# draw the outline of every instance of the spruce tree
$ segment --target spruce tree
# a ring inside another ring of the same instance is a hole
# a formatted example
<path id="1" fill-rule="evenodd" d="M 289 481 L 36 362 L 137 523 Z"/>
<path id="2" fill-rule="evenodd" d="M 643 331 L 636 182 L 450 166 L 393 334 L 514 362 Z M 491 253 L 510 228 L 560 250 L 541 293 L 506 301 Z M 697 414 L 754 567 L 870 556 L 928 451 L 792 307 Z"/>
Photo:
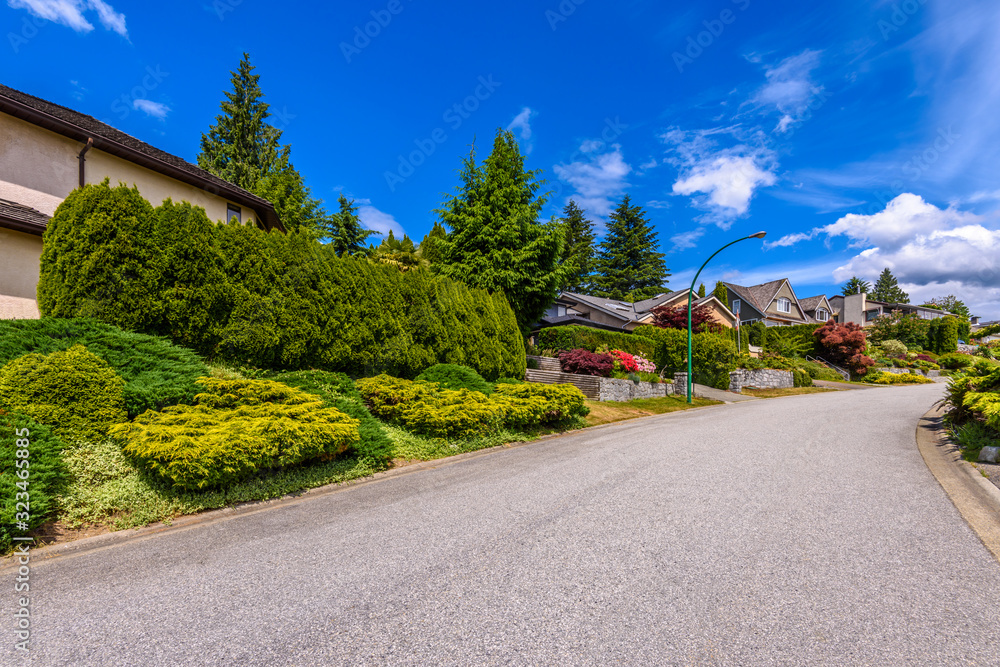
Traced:
<path id="1" fill-rule="evenodd" d="M 298 228 L 315 229 L 326 217 L 321 201 L 313 198 L 302 177 L 290 162 L 290 146 L 280 144 L 282 132 L 267 122 L 271 115 L 259 83 L 260 75 L 254 73 L 248 54 L 244 53 L 237 71 L 231 73 L 232 91 L 224 91 L 225 99 L 220 104 L 221 112 L 207 134 L 201 134 L 201 152 L 196 159 L 200 167 L 233 184 L 268 200 L 273 204 L 283 225 L 290 231 Z"/>
<path id="2" fill-rule="evenodd" d="M 563 283 L 564 269 L 558 265 L 562 247 L 562 232 L 557 224 L 540 223 L 537 217 L 547 198 L 538 194 L 541 185 L 537 170 L 526 170 L 523 157 L 513 133 L 499 129 L 491 153 L 481 165 L 477 164 L 474 149 L 464 161 L 457 193 L 437 211 L 450 232 L 436 243 L 440 250 L 438 273 L 492 293 L 503 292 L 514 309 L 521 332 L 526 335 L 554 300 L 559 286 Z"/>
<path id="3" fill-rule="evenodd" d="M 890 303 L 909 303 L 909 295 L 899 287 L 898 282 L 887 266 L 880 275 L 874 286 L 869 296 L 873 300 Z"/>
<path id="4" fill-rule="evenodd" d="M 846 296 L 863 293 L 869 293 L 871 290 L 871 284 L 855 276 L 851 278 L 842 288 L 842 295 Z"/>
<path id="5" fill-rule="evenodd" d="M 338 199 L 339 212 L 330 216 L 318 230 L 318 234 L 321 239 L 329 241 L 329 246 L 338 256 L 371 255 L 371 250 L 366 245 L 366 241 L 369 237 L 380 233 L 363 228 L 353 200 L 349 200 L 341 193 Z"/>
<path id="6" fill-rule="evenodd" d="M 596 237 L 593 222 L 585 217 L 585 212 L 571 199 L 564 208 L 562 217 L 559 222 L 562 226 L 564 235 L 564 246 L 561 259 L 566 274 L 561 290 L 586 294 L 590 284 L 595 252 L 594 244 Z"/>
<path id="7" fill-rule="evenodd" d="M 728 291 L 725 285 L 721 281 L 717 281 L 712 294 L 725 306 L 729 308 Z"/>
<path id="8" fill-rule="evenodd" d="M 632 206 L 630 196 L 626 195 L 610 217 L 607 234 L 601 244 L 596 263 L 596 270 L 594 295 L 607 298 L 634 302 L 652 297 L 662 292 L 669 275 L 662 253 L 657 252 L 657 234 L 647 220 L 641 206 Z"/>

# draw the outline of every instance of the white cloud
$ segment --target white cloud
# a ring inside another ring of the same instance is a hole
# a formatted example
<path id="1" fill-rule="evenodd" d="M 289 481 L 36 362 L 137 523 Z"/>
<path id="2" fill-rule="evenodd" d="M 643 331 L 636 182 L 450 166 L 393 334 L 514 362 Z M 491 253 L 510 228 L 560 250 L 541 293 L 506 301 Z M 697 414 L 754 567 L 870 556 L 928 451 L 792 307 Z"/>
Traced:
<path id="1" fill-rule="evenodd" d="M 8 0 L 8 6 L 17 9 L 26 9 L 32 14 L 40 18 L 64 25 L 78 32 L 90 32 L 95 28 L 83 14 L 87 11 L 95 11 L 102 26 L 124 37 L 128 37 L 125 15 L 115 11 L 112 7 L 102 0 Z"/>
<path id="2" fill-rule="evenodd" d="M 773 67 L 765 67 L 766 84 L 759 89 L 748 103 L 766 112 L 777 111 L 782 115 L 774 131 L 785 133 L 797 122 L 806 115 L 815 98 L 823 93 L 823 88 L 813 81 L 812 73 L 819 65 L 821 52 L 812 50 L 806 50 L 801 53 L 783 60 Z"/>
<path id="3" fill-rule="evenodd" d="M 530 154 L 533 148 L 532 131 L 530 121 L 537 113 L 528 107 L 524 107 L 522 110 L 507 127 L 508 131 L 517 131 L 519 135 L 521 147 L 525 154 Z"/>
<path id="4" fill-rule="evenodd" d="M 666 209 L 670 208 L 670 203 L 665 201 L 657 200 L 650 200 L 645 203 L 647 208 L 656 209 Z"/>
<path id="5" fill-rule="evenodd" d="M 813 239 L 815 237 L 818 230 L 814 230 L 808 233 L 795 233 L 786 235 L 775 241 L 765 241 L 763 246 L 767 249 L 778 247 L 788 247 L 796 244 L 800 242 Z"/>
<path id="6" fill-rule="evenodd" d="M 725 154 L 700 162 L 673 185 L 673 193 L 690 196 L 700 193 L 706 195 L 695 200 L 698 205 L 711 210 L 717 214 L 715 221 L 720 227 L 728 228 L 733 218 L 746 214 L 751 200 L 759 187 L 772 185 L 777 181 L 774 172 L 759 167 L 756 157 Z"/>
<path id="7" fill-rule="evenodd" d="M 358 206 L 358 216 L 363 226 L 367 229 L 379 232 L 382 236 L 386 236 L 391 229 L 395 237 L 400 238 L 405 234 L 405 230 L 395 219 L 393 215 L 386 213 L 371 205 L 368 199 L 357 200 Z"/>
<path id="8" fill-rule="evenodd" d="M 629 184 L 626 179 L 632 167 L 625 161 L 619 145 L 614 144 L 609 152 L 597 153 L 594 149 L 584 150 L 589 143 L 585 141 L 580 150 L 588 155 L 585 159 L 566 164 L 556 164 L 553 169 L 558 178 L 573 187 L 578 195 L 573 197 L 579 206 L 595 216 L 606 218 L 613 209 L 612 199 L 621 195 Z"/>
<path id="9" fill-rule="evenodd" d="M 670 239 L 672 246 L 669 250 L 674 251 L 683 250 L 696 247 L 698 241 L 705 233 L 705 227 L 699 227 L 692 230 L 673 235 Z"/>
<path id="10" fill-rule="evenodd" d="M 133 101 L 134 109 L 139 110 L 151 116 L 161 119 L 165 118 L 171 109 L 164 104 L 143 99 L 137 99 Z"/>
<path id="11" fill-rule="evenodd" d="M 914 301 L 945 295 L 950 293 L 986 312 L 1000 310 L 1000 230 L 988 228 L 980 217 L 954 208 L 940 209 L 911 194 L 904 194 L 889 203 L 884 211 L 870 216 L 849 215 L 819 230 L 831 236 L 845 236 L 851 239 L 852 247 L 867 247 L 833 272 L 835 280 L 841 281 L 855 275 L 873 280 L 885 267 L 890 268 Z"/>

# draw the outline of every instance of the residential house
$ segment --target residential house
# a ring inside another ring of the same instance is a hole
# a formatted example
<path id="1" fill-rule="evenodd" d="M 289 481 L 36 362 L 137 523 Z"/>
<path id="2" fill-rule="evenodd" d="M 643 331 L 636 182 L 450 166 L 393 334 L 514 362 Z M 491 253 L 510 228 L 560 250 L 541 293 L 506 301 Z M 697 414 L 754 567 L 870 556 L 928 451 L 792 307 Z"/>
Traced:
<path id="1" fill-rule="evenodd" d="M 820 323 L 825 323 L 834 317 L 834 310 L 832 305 L 825 295 L 819 295 L 800 299 L 799 304 L 807 316 L 813 321 Z"/>
<path id="2" fill-rule="evenodd" d="M 788 326 L 815 322 L 799 301 L 787 279 L 781 279 L 750 287 L 729 283 L 723 283 L 727 289 L 729 309 L 738 316 L 741 326 L 762 322 L 767 326 Z M 817 308 L 816 312 L 825 308 L 818 302 L 813 305 Z"/>
<path id="3" fill-rule="evenodd" d="M 0 317 L 38 317 L 35 299 L 44 229 L 58 206 L 75 188 L 109 179 L 114 186 L 120 182 L 136 187 L 145 199 L 156 205 L 169 198 L 203 207 L 211 220 L 229 220 L 233 218 L 268 229 L 283 229 L 272 204 L 181 159 L 134 138 L 94 118 L 75 111 L 0 85 Z"/>
<path id="4" fill-rule="evenodd" d="M 633 303 L 568 292 L 562 292 L 536 327 L 538 329 L 555 326 L 580 325 L 615 331 L 631 331 L 644 324 L 652 324 L 654 319 L 653 310 L 661 306 L 674 307 L 687 307 L 688 289 L 660 294 L 652 298 Z M 735 324 L 735 315 L 713 295 L 694 299 L 693 307 L 708 306 L 711 310 L 713 319 L 722 326 L 732 328 Z"/>
<path id="5" fill-rule="evenodd" d="M 952 315 L 937 309 L 907 304 L 882 302 L 868 299 L 865 293 L 846 295 L 838 295 L 830 298 L 829 302 L 833 308 L 836 315 L 836 322 L 843 323 L 853 322 L 864 327 L 870 326 L 879 317 L 896 312 L 913 315 L 923 319 L 929 320 Z"/>
<path id="6" fill-rule="evenodd" d="M 971 323 L 971 332 L 974 333 L 982 329 L 1000 324 L 1000 321 L 984 321 L 979 317 L 972 317 L 970 321 Z M 992 334 L 979 339 L 979 342 L 984 343 L 989 343 L 995 341 L 1000 340 L 1000 334 Z"/>

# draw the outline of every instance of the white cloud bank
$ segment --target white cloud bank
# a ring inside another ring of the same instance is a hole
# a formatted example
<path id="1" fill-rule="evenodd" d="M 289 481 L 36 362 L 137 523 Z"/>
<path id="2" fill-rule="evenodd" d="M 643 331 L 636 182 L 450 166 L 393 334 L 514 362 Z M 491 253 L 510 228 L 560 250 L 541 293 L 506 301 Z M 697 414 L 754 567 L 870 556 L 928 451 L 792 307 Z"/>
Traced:
<path id="1" fill-rule="evenodd" d="M 160 119 L 165 119 L 171 109 L 164 104 L 144 99 L 137 99 L 133 101 L 133 108 L 143 112 L 150 116 Z"/>
<path id="2" fill-rule="evenodd" d="M 614 199 L 622 195 L 628 186 L 627 177 L 633 168 L 624 160 L 620 145 L 616 144 L 610 146 L 610 150 L 600 151 L 603 146 L 602 142 L 586 141 L 581 145 L 580 152 L 584 154 L 582 158 L 568 164 L 558 164 L 554 166 L 554 171 L 558 178 L 573 187 L 577 194 L 572 197 L 580 207 L 595 216 L 606 218 L 614 207 Z"/>
<path id="3" fill-rule="evenodd" d="M 126 24 L 126 19 L 123 13 L 117 12 L 108 4 L 102 0 L 8 0 L 8 5 L 15 9 L 26 9 L 32 14 L 40 18 L 64 25 L 78 32 L 90 32 L 95 28 L 84 15 L 85 12 L 92 11 L 96 12 L 99 21 L 104 28 L 127 38 L 128 34 Z"/>

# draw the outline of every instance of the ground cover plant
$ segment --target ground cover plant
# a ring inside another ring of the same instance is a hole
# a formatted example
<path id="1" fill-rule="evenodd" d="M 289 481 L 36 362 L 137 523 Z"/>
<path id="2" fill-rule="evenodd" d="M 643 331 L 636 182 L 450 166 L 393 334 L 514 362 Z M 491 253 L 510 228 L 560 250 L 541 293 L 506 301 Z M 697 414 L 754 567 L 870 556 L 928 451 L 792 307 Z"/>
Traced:
<path id="1" fill-rule="evenodd" d="M 485 380 L 471 368 L 454 364 L 438 364 L 425 370 L 414 379 L 421 381 L 437 383 L 442 388 L 455 390 L 462 389 L 467 389 L 471 391 L 477 391 L 487 395 L 492 394 L 494 389 L 493 385 Z"/>
<path id="2" fill-rule="evenodd" d="M 171 406 L 159 411 L 147 411 L 130 423 L 115 425 L 109 435 L 125 442 L 124 452 L 142 462 L 148 470 L 170 481 L 175 488 L 190 490 L 217 487 L 247 478 L 261 471 L 289 466 L 313 459 L 331 459 L 359 441 L 358 421 L 331 407 L 324 407 L 318 396 L 269 380 L 229 380 L 202 378 L 198 381 L 206 390 L 196 396 L 194 405 Z"/>
<path id="3" fill-rule="evenodd" d="M 889 385 L 918 384 L 934 383 L 934 380 L 913 372 L 903 373 L 892 373 L 881 371 L 874 371 L 865 375 L 864 380 L 868 384 Z"/>
<path id="4" fill-rule="evenodd" d="M 23 536 L 40 525 L 57 509 L 57 499 L 66 484 L 66 473 L 62 458 L 65 445 L 51 429 L 23 415 L 0 410 L 0 553 L 11 548 L 13 536 Z M 23 530 L 16 527 L 20 520 L 27 524 Z M 28 507 L 17 507 L 22 502 Z"/>
<path id="5" fill-rule="evenodd" d="M 0 365 L 30 353 L 47 354 L 80 345 L 108 363 L 125 382 L 123 393 L 129 417 L 133 417 L 148 409 L 156 409 L 181 403 L 189 403 L 200 390 L 195 383 L 196 379 L 207 374 L 208 370 L 203 361 L 192 351 L 172 344 L 165 338 L 133 333 L 90 319 L 43 318 L 39 320 L 0 320 Z"/>

